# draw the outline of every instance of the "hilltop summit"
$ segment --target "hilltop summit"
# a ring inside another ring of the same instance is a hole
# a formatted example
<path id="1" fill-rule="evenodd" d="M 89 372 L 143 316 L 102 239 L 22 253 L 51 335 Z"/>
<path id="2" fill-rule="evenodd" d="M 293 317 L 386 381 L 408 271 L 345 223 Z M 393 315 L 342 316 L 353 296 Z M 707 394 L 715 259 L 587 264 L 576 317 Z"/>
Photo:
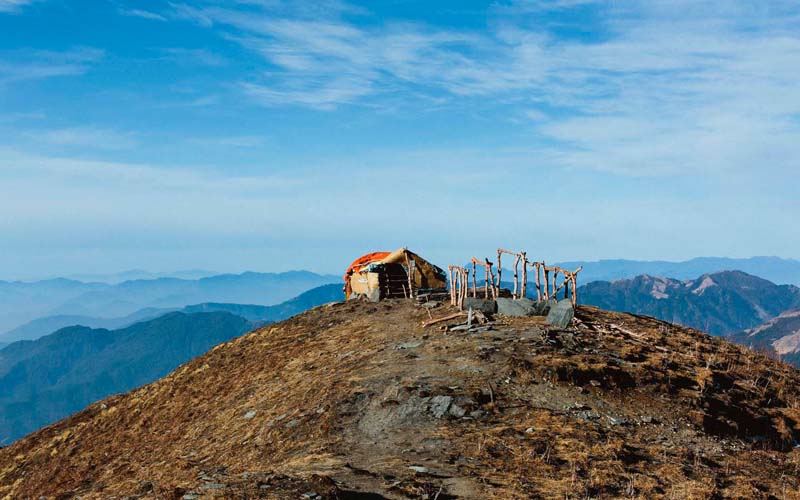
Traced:
<path id="1" fill-rule="evenodd" d="M 421 322 L 457 312 L 448 306 L 421 307 L 408 300 L 389 300 L 375 304 L 354 301 L 324 306 L 222 344 L 155 383 L 103 401 L 0 450 L 0 498 L 118 499 L 281 498 L 397 499 L 412 498 L 799 498 L 800 372 L 729 342 L 649 318 L 578 306 L 573 326 L 565 330 L 546 326 L 540 317 L 499 319 L 488 331 L 448 331 Z"/>

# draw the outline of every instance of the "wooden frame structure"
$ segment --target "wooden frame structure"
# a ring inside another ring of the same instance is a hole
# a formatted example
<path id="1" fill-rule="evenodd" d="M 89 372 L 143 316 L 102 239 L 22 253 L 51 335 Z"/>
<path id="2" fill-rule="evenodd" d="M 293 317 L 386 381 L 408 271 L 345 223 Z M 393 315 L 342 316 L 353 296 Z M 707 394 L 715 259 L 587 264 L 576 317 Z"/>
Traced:
<path id="1" fill-rule="evenodd" d="M 489 299 L 491 290 L 492 298 L 496 299 L 498 295 L 499 287 L 495 282 L 495 278 L 492 269 L 494 264 L 486 258 L 482 261 L 474 257 L 471 258 L 472 268 L 472 296 L 477 298 L 477 284 L 476 280 L 477 272 L 477 266 L 482 266 L 485 270 L 484 299 Z"/>
<path id="2" fill-rule="evenodd" d="M 583 265 L 572 271 L 556 266 L 547 266 L 544 261 L 528 261 L 526 251 L 515 252 L 501 248 L 497 248 L 497 278 L 496 282 L 493 270 L 494 264 L 487 258 L 481 260 L 474 257 L 470 259 L 472 266 L 472 283 L 470 288 L 469 281 L 470 270 L 462 267 L 453 265 L 449 266 L 451 290 L 451 303 L 462 308 L 463 300 L 467 295 L 466 289 L 471 288 L 472 297 L 478 297 L 477 274 L 479 265 L 485 268 L 484 298 L 497 299 L 500 295 L 500 291 L 502 275 L 502 255 L 509 255 L 514 258 L 513 271 L 513 282 L 512 299 L 518 299 L 527 297 L 528 275 L 529 268 L 533 270 L 537 301 L 556 299 L 559 292 L 564 291 L 564 299 L 571 299 L 573 304 L 577 305 L 577 275 L 583 269 Z M 559 283 L 559 276 L 564 277 Z"/>
<path id="3" fill-rule="evenodd" d="M 527 263 L 526 252 L 524 251 L 518 253 L 500 248 L 498 248 L 497 253 L 498 278 L 497 282 L 495 296 L 499 296 L 499 290 L 502 280 L 502 267 L 501 260 L 504 253 L 515 257 L 513 270 L 514 276 L 512 298 L 516 299 L 526 296 L 527 286 Z M 519 266 L 522 262 L 521 283 L 521 288 L 519 281 L 520 281 Z"/>
<path id="4" fill-rule="evenodd" d="M 469 270 L 460 266 L 450 265 L 448 268 L 450 288 L 451 305 L 456 306 L 460 309 L 463 309 L 463 303 L 468 294 L 469 284 Z"/>

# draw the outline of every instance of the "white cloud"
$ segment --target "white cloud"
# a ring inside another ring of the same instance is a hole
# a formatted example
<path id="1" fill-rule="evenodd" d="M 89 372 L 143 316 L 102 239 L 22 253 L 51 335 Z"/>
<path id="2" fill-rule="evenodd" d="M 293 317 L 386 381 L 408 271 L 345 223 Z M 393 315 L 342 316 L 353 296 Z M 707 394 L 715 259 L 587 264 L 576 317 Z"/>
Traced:
<path id="1" fill-rule="evenodd" d="M 121 150 L 134 148 L 137 144 L 134 134 L 108 129 L 92 127 L 74 127 L 68 128 L 48 130 L 32 131 L 25 134 L 32 140 L 56 146 L 85 148 L 105 150 Z"/>
<path id="2" fill-rule="evenodd" d="M 25 6 L 37 0 L 0 0 L 0 13 L 17 13 Z"/>
<path id="3" fill-rule="evenodd" d="M 200 49 L 178 48 L 175 47 L 159 49 L 164 54 L 164 58 L 177 62 L 187 64 L 197 64 L 212 67 L 222 66 L 228 62 L 225 58 L 211 51 L 204 49 Z"/>
<path id="4" fill-rule="evenodd" d="M 217 137 L 198 137 L 188 139 L 188 142 L 195 145 L 240 148 L 255 148 L 266 144 L 266 139 L 264 136 L 254 135 L 243 135 L 239 136 Z"/>
<path id="5" fill-rule="evenodd" d="M 104 56 L 104 52 L 98 49 L 86 47 L 79 47 L 67 51 L 59 52 L 35 50 L 29 50 L 0 53 L 0 85 L 17 82 L 50 78 L 55 77 L 80 75 L 86 72 L 91 64 L 96 62 Z"/>
<path id="6" fill-rule="evenodd" d="M 256 10 L 235 10 L 224 4 L 196 8 L 173 3 L 177 14 L 218 30 L 221 35 L 260 55 L 265 61 L 263 76 L 239 85 L 245 95 L 266 106 L 296 105 L 329 111 L 343 105 L 379 106 L 387 99 L 405 99 L 410 107 L 420 95 L 459 107 L 467 97 L 520 105 L 519 118 L 530 118 L 531 139 L 538 144 L 537 155 L 562 168 L 592 169 L 626 175 L 690 175 L 700 171 L 725 175 L 741 173 L 757 165 L 776 176 L 800 169 L 797 141 L 800 107 L 800 12 L 795 1 L 757 2 L 753 0 L 730 1 L 723 10 L 712 0 L 633 0 L 624 3 L 587 0 L 534 0 L 494 6 L 489 30 L 460 30 L 388 20 L 381 24 L 350 22 L 342 8 L 302 15 L 271 3 Z M 544 17 L 543 11 L 561 13 L 577 8 L 594 10 L 597 21 L 591 28 L 598 36 L 593 39 L 557 35 L 549 30 L 558 18 Z"/>
<path id="7" fill-rule="evenodd" d="M 139 9 L 119 9 L 119 14 L 130 17 L 137 17 L 150 20 L 163 21 L 167 20 L 164 16 L 150 11 Z"/>

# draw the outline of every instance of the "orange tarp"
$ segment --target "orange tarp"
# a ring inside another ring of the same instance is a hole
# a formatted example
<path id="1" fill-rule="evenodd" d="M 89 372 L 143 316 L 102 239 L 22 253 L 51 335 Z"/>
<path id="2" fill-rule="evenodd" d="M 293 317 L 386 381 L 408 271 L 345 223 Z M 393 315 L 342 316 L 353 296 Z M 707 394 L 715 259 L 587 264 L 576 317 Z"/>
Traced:
<path id="1" fill-rule="evenodd" d="M 372 252 L 361 257 L 355 260 L 348 268 L 343 278 L 345 282 L 347 282 L 351 274 L 359 268 L 367 265 L 371 263 L 379 261 L 383 259 L 391 254 L 391 252 Z"/>

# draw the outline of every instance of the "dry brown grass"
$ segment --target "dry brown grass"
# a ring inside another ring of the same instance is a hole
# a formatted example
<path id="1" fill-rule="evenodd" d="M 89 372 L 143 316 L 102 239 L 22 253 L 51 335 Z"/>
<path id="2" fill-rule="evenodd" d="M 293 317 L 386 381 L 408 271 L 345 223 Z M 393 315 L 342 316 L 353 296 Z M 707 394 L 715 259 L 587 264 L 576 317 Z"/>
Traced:
<path id="1" fill-rule="evenodd" d="M 407 301 L 394 301 L 378 304 L 350 303 L 320 308 L 220 346 L 155 383 L 93 405 L 82 412 L 0 450 L 0 498 L 179 498 L 192 491 L 209 498 L 295 498 L 306 491 L 372 492 L 388 498 L 602 498 L 679 499 L 758 498 L 798 499 L 800 451 L 792 446 L 800 435 L 800 375 L 792 368 L 729 343 L 648 318 L 580 308 L 581 327 L 565 332 L 546 329 L 539 318 L 509 320 L 484 333 L 448 333 L 419 325 L 429 314 Z M 435 415 L 431 397 L 448 397 L 464 414 Z"/>

